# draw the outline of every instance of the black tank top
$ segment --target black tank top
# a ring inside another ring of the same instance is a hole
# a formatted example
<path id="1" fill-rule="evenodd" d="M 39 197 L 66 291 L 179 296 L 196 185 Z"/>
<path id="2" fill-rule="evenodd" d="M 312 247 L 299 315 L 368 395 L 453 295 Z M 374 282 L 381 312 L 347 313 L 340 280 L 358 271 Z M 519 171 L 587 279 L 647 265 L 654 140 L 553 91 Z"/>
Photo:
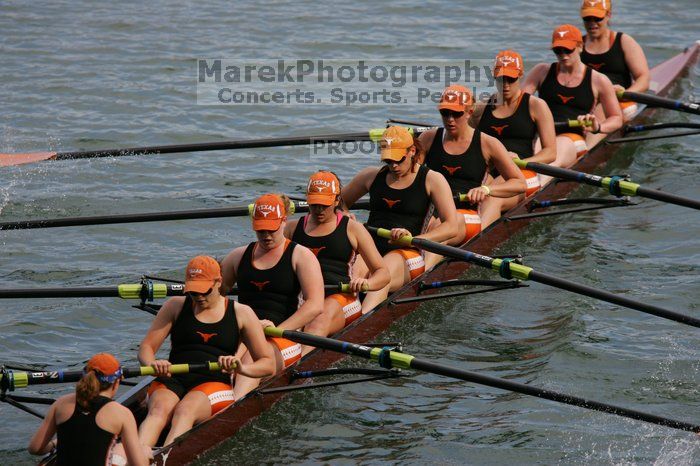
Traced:
<path id="1" fill-rule="evenodd" d="M 210 361 L 217 361 L 219 356 L 226 355 L 234 355 L 238 348 L 240 340 L 240 333 L 235 313 L 235 301 L 227 299 L 225 312 L 223 317 L 220 321 L 212 323 L 204 323 L 195 318 L 192 299 L 186 297 L 181 311 L 172 327 L 170 336 L 171 346 L 169 361 L 174 364 L 181 363 L 202 363 Z M 172 375 L 188 387 L 192 387 L 210 381 L 230 383 L 230 375 L 219 372 L 193 373 Z"/>
<path id="2" fill-rule="evenodd" d="M 533 145 L 533 141 L 537 134 L 537 127 L 530 114 L 529 106 L 530 98 L 530 94 L 522 92 L 518 106 L 513 114 L 505 118 L 499 118 L 493 115 L 494 106 L 491 103 L 496 99 L 493 96 L 485 108 L 478 126 L 481 131 L 496 138 L 501 141 L 507 150 L 516 153 L 522 160 L 534 156 Z"/>
<path id="3" fill-rule="evenodd" d="M 56 426 L 58 443 L 57 462 L 58 466 L 72 466 L 81 465 L 90 466 L 107 464 L 107 455 L 117 435 L 99 427 L 96 422 L 96 416 L 100 409 L 113 400 L 103 396 L 97 396 L 92 402 L 89 411 L 85 412 L 76 404 L 73 415 L 66 421 Z"/>
<path id="4" fill-rule="evenodd" d="M 594 54 L 590 53 L 585 50 L 585 35 L 584 38 L 584 49 L 581 55 L 581 60 L 590 67 L 604 74 L 610 79 L 613 84 L 617 84 L 627 88 L 631 86 L 632 82 L 632 78 L 630 70 L 626 64 L 624 52 L 622 48 L 621 41 L 623 33 L 617 32 L 611 46 L 608 51 L 600 54 Z"/>
<path id="5" fill-rule="evenodd" d="M 395 189 L 389 186 L 386 181 L 388 174 L 387 166 L 380 169 L 370 187 L 370 212 L 367 224 L 373 227 L 390 229 L 395 228 L 405 228 L 414 236 L 419 235 L 422 231 L 431 202 L 426 187 L 426 179 L 428 171 L 428 166 L 420 165 L 413 183 L 408 187 L 401 189 Z M 383 255 L 392 250 L 403 248 L 402 246 L 390 245 L 386 239 L 375 237 L 375 243 L 379 251 Z"/>
<path id="6" fill-rule="evenodd" d="M 297 243 L 289 241 L 279 262 L 269 269 L 261 270 L 254 267 L 252 261 L 255 242 L 249 244 L 242 257 L 237 272 L 237 281 L 239 290 L 238 301 L 251 307 L 260 320 L 267 319 L 278 325 L 297 311 L 299 303 L 299 296 L 301 287 L 292 265 L 292 253 Z"/>
<path id="7" fill-rule="evenodd" d="M 321 266 L 324 284 L 329 285 L 335 285 L 339 283 L 348 283 L 350 279 L 350 268 L 355 256 L 355 252 L 348 238 L 347 229 L 349 217 L 342 215 L 334 231 L 328 235 L 316 237 L 306 234 L 304 229 L 308 216 L 301 217 L 292 236 L 293 241 L 310 249 L 316 256 Z M 326 296 L 338 292 L 333 290 L 326 290 Z"/>
<path id="8" fill-rule="evenodd" d="M 461 154 L 453 155 L 446 152 L 443 145 L 444 128 L 438 128 L 431 146 L 426 156 L 426 163 L 429 168 L 443 174 L 449 183 L 453 195 L 466 194 L 469 190 L 482 185 L 487 168 L 487 164 L 484 159 L 481 146 L 481 133 L 479 129 L 474 130 L 472 140 L 466 151 Z M 460 209 L 474 208 L 470 204 L 455 200 L 456 207 Z"/>
<path id="9" fill-rule="evenodd" d="M 557 68 L 557 63 L 552 63 L 546 77 L 538 89 L 539 97 L 543 99 L 548 105 L 553 115 L 554 122 L 561 122 L 569 120 L 574 120 L 580 115 L 590 113 L 594 107 L 595 99 L 592 87 L 592 68 L 586 67 L 585 75 L 581 83 L 575 87 L 567 87 L 560 84 L 556 78 Z M 573 133 L 584 134 L 580 128 L 563 128 L 557 130 L 557 134 L 564 133 Z"/>

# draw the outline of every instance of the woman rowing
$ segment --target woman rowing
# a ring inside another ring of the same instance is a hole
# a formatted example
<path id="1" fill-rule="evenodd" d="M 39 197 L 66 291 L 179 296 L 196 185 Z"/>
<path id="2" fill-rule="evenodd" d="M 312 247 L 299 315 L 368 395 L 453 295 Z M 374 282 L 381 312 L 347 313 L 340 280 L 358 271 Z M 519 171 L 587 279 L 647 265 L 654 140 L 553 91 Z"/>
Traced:
<path id="1" fill-rule="evenodd" d="M 304 327 L 305 331 L 316 335 L 327 336 L 336 332 L 360 316 L 362 308 L 358 296 L 359 291 L 377 291 L 389 284 L 390 278 L 389 272 L 370 235 L 363 225 L 340 212 L 341 196 L 341 182 L 334 173 L 327 171 L 319 171 L 311 176 L 308 182 L 306 194 L 309 207 L 309 214 L 299 219 L 287 222 L 285 229 L 285 236 L 295 242 L 309 248 L 316 256 L 320 264 L 325 285 L 336 285 L 340 283 L 349 283 L 351 292 L 345 293 L 327 289 L 322 313 L 311 322 Z M 351 277 L 352 267 L 358 253 L 369 269 L 369 277 Z"/>
<path id="2" fill-rule="evenodd" d="M 469 123 L 485 133 L 498 139 L 505 147 L 510 157 L 524 159 L 533 162 L 548 164 L 556 159 L 556 136 L 551 111 L 543 100 L 522 91 L 520 82 L 524 69 L 523 59 L 519 53 L 511 50 L 504 50 L 497 54 L 493 71 L 499 94 L 494 94 L 486 105 L 478 105 Z M 530 170 L 522 170 L 528 187 L 524 194 L 507 198 L 491 196 L 481 204 L 481 217 L 488 220 L 498 218 L 502 212 L 513 207 L 526 196 L 536 192 L 540 186 L 538 175 Z M 491 189 L 505 181 L 495 169 L 491 174 L 495 178 L 488 184 Z"/>
<path id="3" fill-rule="evenodd" d="M 275 194 L 265 194 L 254 202 L 252 216 L 252 226 L 258 241 L 235 249 L 228 254 L 222 262 L 224 291 L 238 283 L 238 301 L 251 307 L 257 316 L 261 327 L 274 326 L 287 330 L 296 330 L 304 328 L 320 315 L 323 309 L 324 293 L 323 277 L 319 263 L 311 250 L 285 238 L 284 234 L 290 203 L 289 199 Z M 302 354 L 301 345 L 282 338 L 268 338 L 267 343 L 275 358 L 275 374 L 299 360 Z M 244 395 L 258 386 L 260 382 L 258 378 L 237 377 L 234 387 L 237 398 Z M 251 356 L 241 352 L 243 362 L 249 361 Z"/>
<path id="4" fill-rule="evenodd" d="M 87 465 L 124 463 L 124 458 L 114 454 L 114 448 L 119 437 L 123 447 L 122 452 L 130 465 L 147 465 L 148 461 L 146 451 L 139 442 L 136 423 L 132 412 L 124 406 L 113 401 L 122 377 L 122 369 L 118 361 L 111 354 L 101 353 L 93 356 L 86 365 L 81 380 L 77 383 L 75 393 L 63 396 L 51 405 L 42 423 L 30 441 L 28 449 L 31 454 L 43 455 L 57 448 L 57 465 Z M 56 433 L 58 439 L 52 439 Z"/>
<path id="5" fill-rule="evenodd" d="M 397 239 L 406 235 L 418 236 L 438 242 L 459 241 L 463 236 L 448 183 L 444 176 L 417 162 L 422 147 L 404 127 L 392 126 L 384 132 L 380 143 L 383 166 L 366 168 L 356 175 L 343 190 L 342 198 L 346 206 L 351 207 L 361 196 L 370 193 L 370 212 L 367 224 L 374 227 L 391 229 L 392 238 Z M 420 251 L 391 243 L 381 238 L 376 238 L 375 243 L 385 262 L 391 277 L 390 283 L 379 290 L 368 292 L 362 304 L 363 313 L 369 312 L 387 298 L 389 292 L 396 290 L 425 271 L 425 263 Z M 438 210 L 441 224 L 430 231 L 423 233 L 430 218 L 431 203 Z M 366 276 L 367 268 L 361 256 L 357 261 L 355 271 L 358 276 Z"/>
<path id="6" fill-rule="evenodd" d="M 148 414 L 139 427 L 139 437 L 144 445 L 155 446 L 163 429 L 170 421 L 170 429 L 165 441 L 166 445 L 196 424 L 212 416 L 237 400 L 231 385 L 232 372 L 237 377 L 259 378 L 271 375 L 274 371 L 274 358 L 266 343 L 263 331 L 254 312 L 247 306 L 229 299 L 219 291 L 222 283 L 221 269 L 214 258 L 207 256 L 197 256 L 187 264 L 184 297 L 172 297 L 164 303 L 140 346 L 138 357 L 141 363 L 153 367 L 159 377 L 150 385 L 148 393 Z M 168 370 L 173 363 L 202 363 L 216 360 L 222 368 L 221 372 L 194 373 L 171 375 Z M 172 347 L 168 359 L 158 359 L 156 353 L 169 335 Z M 236 355 L 240 345 L 245 345 L 251 357 L 243 361 Z"/>
<path id="7" fill-rule="evenodd" d="M 611 133 L 622 126 L 622 118 L 620 108 L 611 82 L 606 76 L 585 65 L 581 60 L 583 41 L 580 30 L 574 26 L 566 24 L 558 27 L 553 31 L 551 47 L 558 60 L 552 64 L 542 63 L 535 66 L 526 77 L 522 87 L 523 91 L 531 94 L 537 91 L 539 96 L 547 103 L 556 122 L 564 122 L 570 120 L 578 120 L 582 126 L 578 128 L 557 129 L 556 150 L 556 158 L 552 165 L 568 168 L 598 140 L 597 133 Z M 603 114 L 602 118 L 596 117 L 593 113 L 596 103 L 602 104 Z"/>
<path id="8" fill-rule="evenodd" d="M 492 209 L 488 216 L 480 215 L 478 211 L 483 203 L 491 196 L 506 198 L 525 193 L 526 187 L 524 176 L 511 159 L 502 143 L 495 138 L 469 126 L 468 121 L 474 110 L 472 93 L 463 86 L 454 85 L 446 88 L 442 93 L 438 107 L 444 127 L 427 131 L 421 134 L 419 139 L 423 147 L 429 148 L 424 158 L 427 167 L 444 175 L 450 185 L 452 196 L 466 194 L 466 200 L 455 200 L 459 212 L 464 218 L 466 239 L 471 238 L 489 225 L 500 216 L 500 211 Z M 486 184 L 489 167 L 497 169 L 504 181 L 491 187 Z"/>
<path id="9" fill-rule="evenodd" d="M 594 69 L 606 75 L 611 81 L 616 92 L 626 91 L 643 92 L 648 90 L 650 82 L 650 72 L 644 51 L 638 43 L 630 36 L 621 32 L 614 32 L 609 27 L 612 14 L 611 0 L 584 0 L 581 7 L 580 14 L 587 33 L 583 38 L 584 47 L 581 56 L 582 62 Z M 620 105 L 625 121 L 630 119 L 637 113 L 637 106 L 635 102 L 629 101 L 621 101 Z M 596 116 L 602 115 L 599 105 L 596 109 Z"/>

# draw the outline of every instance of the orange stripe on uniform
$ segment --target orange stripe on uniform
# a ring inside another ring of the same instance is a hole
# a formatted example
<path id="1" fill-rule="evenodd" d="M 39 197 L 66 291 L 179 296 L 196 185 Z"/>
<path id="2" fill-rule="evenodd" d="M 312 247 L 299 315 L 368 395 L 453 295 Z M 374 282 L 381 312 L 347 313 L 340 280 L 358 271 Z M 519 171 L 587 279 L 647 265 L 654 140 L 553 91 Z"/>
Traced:
<path id="1" fill-rule="evenodd" d="M 334 299 L 334 300 L 338 302 L 342 309 L 345 319 L 345 326 L 349 325 L 352 322 L 362 315 L 362 309 L 361 304 L 357 296 L 351 293 L 337 293 L 327 297 Z"/>
<path id="2" fill-rule="evenodd" d="M 419 251 L 414 249 L 406 248 L 404 249 L 396 249 L 389 252 L 393 253 L 397 253 L 401 255 L 404 259 L 405 263 L 408 268 L 411 280 L 422 274 L 425 270 L 425 263 L 423 257 Z"/>
<path id="3" fill-rule="evenodd" d="M 221 382 L 206 382 L 192 388 L 191 392 L 198 391 L 203 393 L 208 397 L 211 407 L 211 415 L 215 414 L 236 401 L 231 385 Z"/>
<path id="4" fill-rule="evenodd" d="M 562 133 L 558 136 L 565 136 L 569 138 L 574 144 L 576 149 L 577 157 L 580 157 L 587 153 L 588 151 L 584 137 L 578 134 L 574 133 Z"/>
<path id="5" fill-rule="evenodd" d="M 466 231 L 465 241 L 470 239 L 475 236 L 481 232 L 481 220 L 480 216 L 476 210 L 466 209 L 458 209 L 457 212 L 463 216 L 465 224 L 465 233 Z"/>
<path id="6" fill-rule="evenodd" d="M 272 337 L 267 337 L 267 340 L 272 342 L 279 350 L 282 356 L 285 368 L 290 366 L 301 359 L 301 345 L 284 338 Z"/>
<path id="7" fill-rule="evenodd" d="M 526 179 L 526 191 L 525 193 L 527 197 L 531 195 L 539 190 L 541 186 L 539 178 L 537 173 L 533 171 L 525 169 L 520 169 Z"/>

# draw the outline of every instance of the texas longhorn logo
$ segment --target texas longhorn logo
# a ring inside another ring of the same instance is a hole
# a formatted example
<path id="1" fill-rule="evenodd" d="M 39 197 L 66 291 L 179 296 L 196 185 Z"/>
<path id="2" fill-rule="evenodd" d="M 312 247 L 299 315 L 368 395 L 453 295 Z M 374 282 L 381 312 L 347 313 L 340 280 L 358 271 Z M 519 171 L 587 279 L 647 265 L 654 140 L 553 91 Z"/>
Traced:
<path id="1" fill-rule="evenodd" d="M 195 332 L 200 335 L 205 343 L 209 343 L 207 342 L 213 337 L 219 334 L 215 333 L 205 333 L 197 331 Z"/>
<path id="2" fill-rule="evenodd" d="M 269 281 L 260 282 L 252 281 L 251 279 L 250 283 L 257 287 L 259 291 L 263 291 L 264 287 L 271 282 Z"/>
<path id="3" fill-rule="evenodd" d="M 319 192 L 323 192 L 324 190 L 329 189 L 334 193 L 336 193 L 336 185 L 335 181 L 330 181 L 322 180 L 318 179 L 310 181 L 307 190 L 309 192 L 315 190 Z"/>
<path id="4" fill-rule="evenodd" d="M 278 205 L 258 204 L 256 207 L 256 214 L 262 215 L 265 219 L 271 213 L 275 213 L 279 219 L 282 216 Z"/>
<path id="5" fill-rule="evenodd" d="M 198 268 L 192 268 L 188 270 L 188 277 L 191 278 L 192 278 L 203 273 L 203 270 Z"/>
<path id="6" fill-rule="evenodd" d="M 326 248 L 324 245 L 323 247 L 313 248 L 309 248 L 315 256 L 318 256 L 321 250 L 326 249 Z"/>
<path id="7" fill-rule="evenodd" d="M 462 168 L 463 167 L 459 166 L 454 167 L 442 165 L 442 167 L 451 175 L 449 176 L 453 176 L 456 171 Z"/>
<path id="8" fill-rule="evenodd" d="M 561 100 L 563 104 L 566 104 L 573 99 L 574 99 L 574 96 L 564 96 L 560 94 L 557 94 L 557 95 Z"/>
<path id="9" fill-rule="evenodd" d="M 393 206 L 402 201 L 400 200 L 393 200 L 385 198 L 381 198 L 385 201 L 389 208 L 393 208 Z"/>
<path id="10" fill-rule="evenodd" d="M 495 131 L 496 131 L 499 136 L 502 136 L 502 134 L 505 128 L 509 126 L 509 125 L 505 124 L 507 125 L 497 126 L 489 126 Z"/>
<path id="11" fill-rule="evenodd" d="M 568 34 L 569 31 L 568 30 L 565 30 L 561 31 L 557 31 L 558 35 L 559 33 L 560 38 L 564 38 L 566 34 Z"/>

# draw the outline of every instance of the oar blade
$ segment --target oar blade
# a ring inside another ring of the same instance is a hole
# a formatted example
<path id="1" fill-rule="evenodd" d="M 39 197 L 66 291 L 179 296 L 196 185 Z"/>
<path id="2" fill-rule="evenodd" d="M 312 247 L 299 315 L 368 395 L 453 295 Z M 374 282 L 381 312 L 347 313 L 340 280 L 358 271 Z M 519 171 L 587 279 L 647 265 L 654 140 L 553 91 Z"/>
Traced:
<path id="1" fill-rule="evenodd" d="M 57 152 L 32 152 L 28 153 L 0 153 L 0 167 L 14 166 L 26 164 L 53 159 L 57 154 Z"/>

